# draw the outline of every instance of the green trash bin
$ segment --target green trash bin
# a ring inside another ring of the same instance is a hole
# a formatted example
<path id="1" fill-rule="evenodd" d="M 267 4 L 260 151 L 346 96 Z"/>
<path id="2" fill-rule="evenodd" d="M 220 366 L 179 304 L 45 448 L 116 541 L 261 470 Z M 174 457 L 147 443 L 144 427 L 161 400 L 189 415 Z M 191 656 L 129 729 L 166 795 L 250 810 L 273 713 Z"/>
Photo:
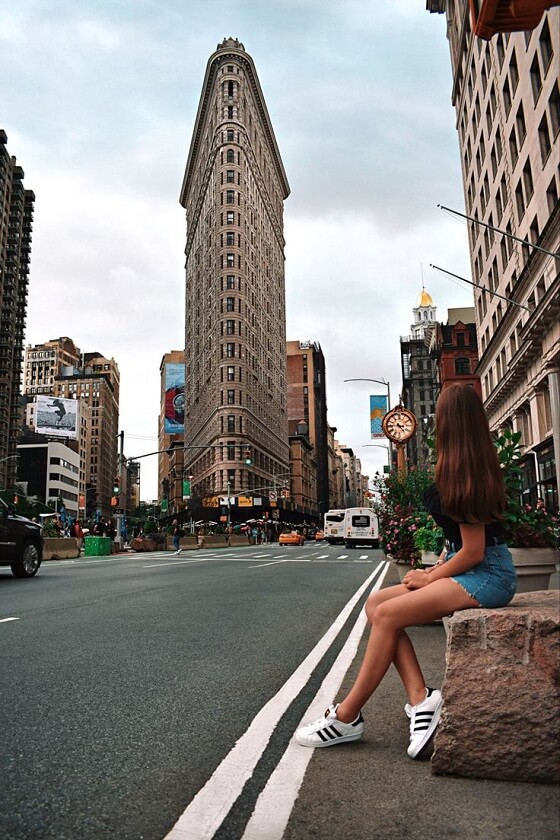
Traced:
<path id="1" fill-rule="evenodd" d="M 86 536 L 84 542 L 84 556 L 103 556 L 112 554 L 111 547 L 111 540 L 109 537 L 101 536 Z"/>

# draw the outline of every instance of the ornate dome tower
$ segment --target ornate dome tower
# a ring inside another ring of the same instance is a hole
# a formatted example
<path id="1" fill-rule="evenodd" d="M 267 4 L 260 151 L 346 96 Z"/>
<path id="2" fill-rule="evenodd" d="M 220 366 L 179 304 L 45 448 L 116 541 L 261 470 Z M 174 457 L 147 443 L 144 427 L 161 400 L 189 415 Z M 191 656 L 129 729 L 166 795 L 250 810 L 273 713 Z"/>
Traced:
<path id="1" fill-rule="evenodd" d="M 436 323 L 436 307 L 429 293 L 428 293 L 423 286 L 421 291 L 417 297 L 416 305 L 413 310 L 414 318 L 414 322 L 411 326 L 411 334 L 413 339 L 421 339 L 425 338 L 426 328 Z"/>

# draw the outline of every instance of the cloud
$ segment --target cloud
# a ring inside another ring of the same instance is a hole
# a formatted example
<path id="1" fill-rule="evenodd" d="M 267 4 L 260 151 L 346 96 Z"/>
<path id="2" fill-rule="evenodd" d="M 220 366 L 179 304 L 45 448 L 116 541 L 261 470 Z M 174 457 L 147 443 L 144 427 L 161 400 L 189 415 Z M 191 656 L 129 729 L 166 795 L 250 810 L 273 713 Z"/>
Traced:
<path id="1" fill-rule="evenodd" d="M 443 18 L 428 14 L 416 0 L 376 3 L 365 0 L 281 0 L 208 0 L 204 2 L 128 0 L 116 4 L 101 0 L 48 2 L 27 0 L 15 5 L 1 1 L 0 66 L 3 82 L 3 127 L 9 135 L 8 148 L 25 170 L 25 185 L 36 193 L 27 334 L 30 344 L 69 334 L 83 350 L 97 350 L 116 359 L 121 372 L 121 424 L 132 441 L 157 434 L 160 357 L 183 344 L 185 217 L 178 198 L 207 60 L 224 36 L 240 37 L 255 63 L 292 192 L 285 205 L 287 324 L 288 338 L 319 340 L 326 356 L 329 421 L 339 429 L 339 438 L 358 450 L 368 437 L 367 385 L 343 385 L 343 379 L 358 375 L 390 379 L 393 397 L 398 395 L 400 375 L 399 335 L 408 334 L 422 274 L 444 320 L 447 306 L 469 304 L 470 292 L 428 269 L 430 261 L 469 276 L 465 227 L 435 208 L 438 202 L 461 210 L 463 202 L 458 150 L 450 98 L 451 78 Z M 142 496 L 151 498 L 157 494 L 156 458 L 142 461 Z M 384 462 L 384 451 L 371 448 L 359 453 L 367 466 Z"/>

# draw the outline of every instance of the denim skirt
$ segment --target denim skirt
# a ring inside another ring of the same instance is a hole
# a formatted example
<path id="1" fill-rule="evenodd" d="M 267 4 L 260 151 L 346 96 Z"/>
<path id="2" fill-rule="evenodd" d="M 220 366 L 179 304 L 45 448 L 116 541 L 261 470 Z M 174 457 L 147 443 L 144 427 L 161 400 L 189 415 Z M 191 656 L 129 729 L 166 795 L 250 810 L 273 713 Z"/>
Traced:
<path id="1" fill-rule="evenodd" d="M 483 560 L 468 571 L 451 577 L 482 607 L 493 608 L 506 606 L 516 593 L 517 578 L 511 553 L 506 543 L 497 545 L 486 546 Z M 456 552 L 450 551 L 445 559 L 449 560 Z"/>

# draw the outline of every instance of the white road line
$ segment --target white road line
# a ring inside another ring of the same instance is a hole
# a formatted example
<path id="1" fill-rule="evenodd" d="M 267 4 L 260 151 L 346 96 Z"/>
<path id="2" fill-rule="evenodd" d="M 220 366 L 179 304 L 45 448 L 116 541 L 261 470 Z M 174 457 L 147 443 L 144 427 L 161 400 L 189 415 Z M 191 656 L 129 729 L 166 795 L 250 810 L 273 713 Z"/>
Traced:
<path id="1" fill-rule="evenodd" d="M 19 617 L 6 617 L 8 618 L 0 619 L 0 623 L 5 623 L 13 621 L 17 621 L 20 620 Z"/>
<path id="2" fill-rule="evenodd" d="M 366 560 L 368 559 L 368 555 L 362 555 L 357 559 L 362 560 Z"/>
<path id="3" fill-rule="evenodd" d="M 286 562 L 286 558 L 284 558 L 276 560 L 272 559 L 268 562 L 249 567 L 250 569 L 254 569 L 259 568 L 266 566 L 275 565 Z"/>
<path id="4" fill-rule="evenodd" d="M 211 840 L 241 793 L 245 782 L 250 778 L 270 739 L 272 733 L 286 709 L 307 683 L 312 673 L 340 631 L 355 606 L 383 564 L 381 562 L 355 593 L 326 633 L 277 693 L 258 713 L 251 724 L 200 791 L 195 796 L 164 840 Z"/>
<path id="5" fill-rule="evenodd" d="M 347 559 L 348 557 L 348 555 L 339 555 L 336 559 L 342 560 L 343 559 Z"/>
<path id="6" fill-rule="evenodd" d="M 281 840 L 300 789 L 308 765 L 315 750 L 301 747 L 293 738 L 256 802 L 256 806 L 243 834 L 242 840 Z M 320 717 L 324 709 L 332 702 L 357 651 L 366 623 L 365 614 L 362 610 L 345 644 L 311 704 L 302 719 L 301 723 Z M 372 590 L 378 590 L 382 584 L 388 569 L 387 565 Z"/>
<path id="7" fill-rule="evenodd" d="M 179 561 L 168 562 L 152 564 L 148 565 L 144 565 L 143 568 L 158 568 L 166 566 L 171 566 L 182 565 L 205 562 L 207 558 L 199 558 L 199 559 Z"/>
<path id="8" fill-rule="evenodd" d="M 328 555 L 319 555 L 317 559 L 326 559 L 330 556 Z"/>

